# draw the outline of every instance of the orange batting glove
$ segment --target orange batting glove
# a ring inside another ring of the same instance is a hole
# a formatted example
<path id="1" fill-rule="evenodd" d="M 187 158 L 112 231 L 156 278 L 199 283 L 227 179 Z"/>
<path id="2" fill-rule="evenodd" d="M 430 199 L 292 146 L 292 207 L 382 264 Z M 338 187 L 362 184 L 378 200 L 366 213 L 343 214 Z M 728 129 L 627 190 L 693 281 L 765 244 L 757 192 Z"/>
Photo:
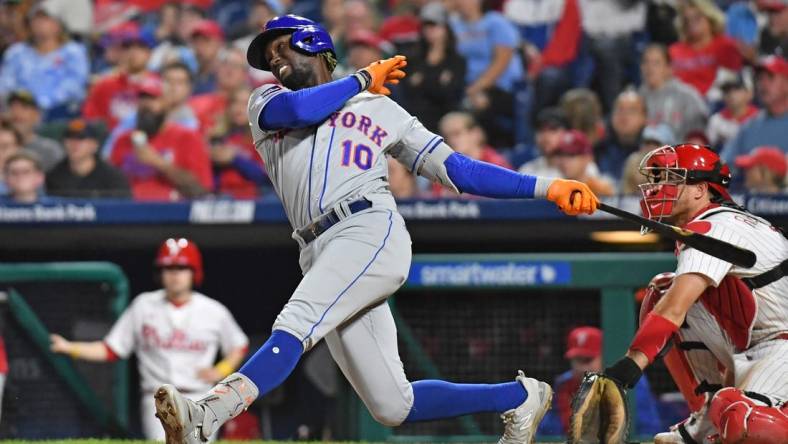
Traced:
<path id="1" fill-rule="evenodd" d="M 554 179 L 548 188 L 546 198 L 550 201 L 554 202 L 564 213 L 571 216 L 575 216 L 581 213 L 592 214 L 598 208 L 599 200 L 587 185 L 578 181 L 562 179 Z"/>
<path id="2" fill-rule="evenodd" d="M 366 85 L 362 81 L 362 88 L 372 93 L 377 94 L 389 95 L 391 92 L 384 84 L 398 84 L 400 80 L 406 76 L 406 73 L 400 69 L 407 65 L 406 57 L 401 55 L 396 56 L 385 60 L 380 60 L 369 65 L 358 72 L 357 79 L 359 74 L 366 80 Z"/>

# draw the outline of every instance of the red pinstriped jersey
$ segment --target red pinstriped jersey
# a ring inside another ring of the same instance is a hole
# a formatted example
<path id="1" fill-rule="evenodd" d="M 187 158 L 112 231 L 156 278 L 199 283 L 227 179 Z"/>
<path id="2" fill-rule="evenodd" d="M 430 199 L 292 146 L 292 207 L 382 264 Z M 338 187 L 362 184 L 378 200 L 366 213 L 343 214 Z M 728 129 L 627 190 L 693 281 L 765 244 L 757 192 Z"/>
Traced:
<path id="1" fill-rule="evenodd" d="M 767 221 L 751 214 L 731 208 L 712 205 L 697 215 L 685 228 L 707 235 L 753 251 L 758 259 L 752 268 L 743 268 L 730 263 L 682 244 L 678 245 L 678 262 L 676 276 L 687 273 L 698 273 L 706 276 L 713 281 L 713 286 L 718 286 L 721 280 L 728 274 L 741 278 L 754 277 L 778 267 L 784 260 L 788 259 L 788 239 Z M 751 333 L 751 345 L 784 333 L 788 332 L 788 276 L 766 286 L 753 290 L 757 310 Z"/>

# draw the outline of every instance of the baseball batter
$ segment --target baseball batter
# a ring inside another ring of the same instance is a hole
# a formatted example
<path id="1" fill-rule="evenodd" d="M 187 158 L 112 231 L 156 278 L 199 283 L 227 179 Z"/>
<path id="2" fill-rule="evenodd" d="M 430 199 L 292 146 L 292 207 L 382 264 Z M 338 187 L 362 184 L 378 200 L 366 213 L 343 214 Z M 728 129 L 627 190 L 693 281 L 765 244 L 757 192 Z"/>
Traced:
<path id="1" fill-rule="evenodd" d="M 88 342 L 71 342 L 58 335 L 51 335 L 51 351 L 69 355 L 75 359 L 104 362 L 128 358 L 132 353 L 136 353 L 141 386 L 140 412 L 144 435 L 147 439 L 164 440 L 164 434 L 156 418 L 152 394 L 165 380 L 173 383 L 185 396 L 196 399 L 220 380 L 234 371 L 241 362 L 247 350 L 248 340 L 227 308 L 217 301 L 192 290 L 192 285 L 200 285 L 203 278 L 202 258 L 196 245 L 188 239 L 167 239 L 161 246 L 156 259 L 156 266 L 161 269 L 162 289 L 138 295 L 117 321 L 102 341 Z M 219 349 L 225 358 L 214 366 Z"/>
<path id="2" fill-rule="evenodd" d="M 550 404 L 552 392 L 549 385 L 519 373 L 514 382 L 495 384 L 454 384 L 443 381 L 408 381 L 399 357 L 395 324 L 385 300 L 405 282 L 411 261 L 410 237 L 388 188 L 386 155 L 392 156 L 410 170 L 460 192 L 500 198 L 548 198 L 568 214 L 593 213 L 599 201 L 583 183 L 529 176 L 466 158 L 457 153 L 389 98 L 386 84 L 395 84 L 405 76 L 406 59 L 400 56 L 377 62 L 347 77 L 332 81 L 331 73 L 337 63 L 329 33 L 310 20 L 290 15 L 272 19 L 250 45 L 246 58 L 253 67 L 271 71 L 282 85 L 266 85 L 254 91 L 249 102 L 249 118 L 255 142 L 294 230 L 293 237 L 299 244 L 303 279 L 275 321 L 271 337 L 239 371 L 225 379 L 197 402 L 187 400 L 170 384 L 156 392 L 157 413 L 170 443 L 204 441 L 216 428 L 245 409 L 253 401 L 285 381 L 303 353 L 325 338 L 333 358 L 376 420 L 388 426 L 483 412 L 501 412 L 506 425 L 502 443 L 531 443 L 537 426 Z"/>
<path id="3" fill-rule="evenodd" d="M 641 312 L 641 325 L 626 356 L 604 372 L 629 387 L 639 379 L 643 369 L 658 356 L 670 339 L 674 344 L 664 358 L 667 367 L 694 412 L 690 418 L 655 437 L 655 443 L 703 443 L 712 434 L 723 443 L 783 444 L 788 442 L 788 419 L 786 403 L 788 399 L 788 278 L 788 241 L 782 232 L 763 219 L 748 213 L 733 203 L 727 189 L 731 177 L 727 166 L 707 147 L 685 144 L 663 147 L 649 153 L 641 165 L 641 170 L 651 181 L 642 185 L 644 214 L 653 219 L 669 218 L 675 224 L 753 251 L 758 259 L 752 268 L 745 269 L 681 244 L 677 245 L 678 265 L 675 273 L 664 273 L 653 278 Z"/>

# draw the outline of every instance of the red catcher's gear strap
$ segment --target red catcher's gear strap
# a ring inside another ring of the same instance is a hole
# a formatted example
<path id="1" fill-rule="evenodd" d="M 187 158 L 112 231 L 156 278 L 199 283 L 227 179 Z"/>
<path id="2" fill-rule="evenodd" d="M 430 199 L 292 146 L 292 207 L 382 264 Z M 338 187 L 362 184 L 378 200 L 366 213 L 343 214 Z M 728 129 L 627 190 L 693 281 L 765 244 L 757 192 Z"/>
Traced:
<path id="1" fill-rule="evenodd" d="M 629 350 L 633 351 L 636 350 L 642 352 L 647 356 L 650 365 L 657 355 L 663 348 L 674 333 L 678 330 L 678 326 L 669 320 L 651 311 L 641 325 L 633 340 Z"/>

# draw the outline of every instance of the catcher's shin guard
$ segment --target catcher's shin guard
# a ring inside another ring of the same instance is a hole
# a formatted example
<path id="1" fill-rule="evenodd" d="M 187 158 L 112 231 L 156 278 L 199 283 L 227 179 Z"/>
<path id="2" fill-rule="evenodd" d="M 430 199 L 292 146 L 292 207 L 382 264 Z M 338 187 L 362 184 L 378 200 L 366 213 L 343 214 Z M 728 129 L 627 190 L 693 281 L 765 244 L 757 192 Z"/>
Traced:
<path id="1" fill-rule="evenodd" d="M 713 397 L 709 411 L 709 415 L 719 434 L 720 441 L 724 444 L 783 444 L 788 443 L 788 416 L 784 410 L 776 407 L 758 405 L 753 398 L 771 403 L 768 398 L 752 394 L 752 399 L 739 389 L 729 387 L 721 390 Z"/>

